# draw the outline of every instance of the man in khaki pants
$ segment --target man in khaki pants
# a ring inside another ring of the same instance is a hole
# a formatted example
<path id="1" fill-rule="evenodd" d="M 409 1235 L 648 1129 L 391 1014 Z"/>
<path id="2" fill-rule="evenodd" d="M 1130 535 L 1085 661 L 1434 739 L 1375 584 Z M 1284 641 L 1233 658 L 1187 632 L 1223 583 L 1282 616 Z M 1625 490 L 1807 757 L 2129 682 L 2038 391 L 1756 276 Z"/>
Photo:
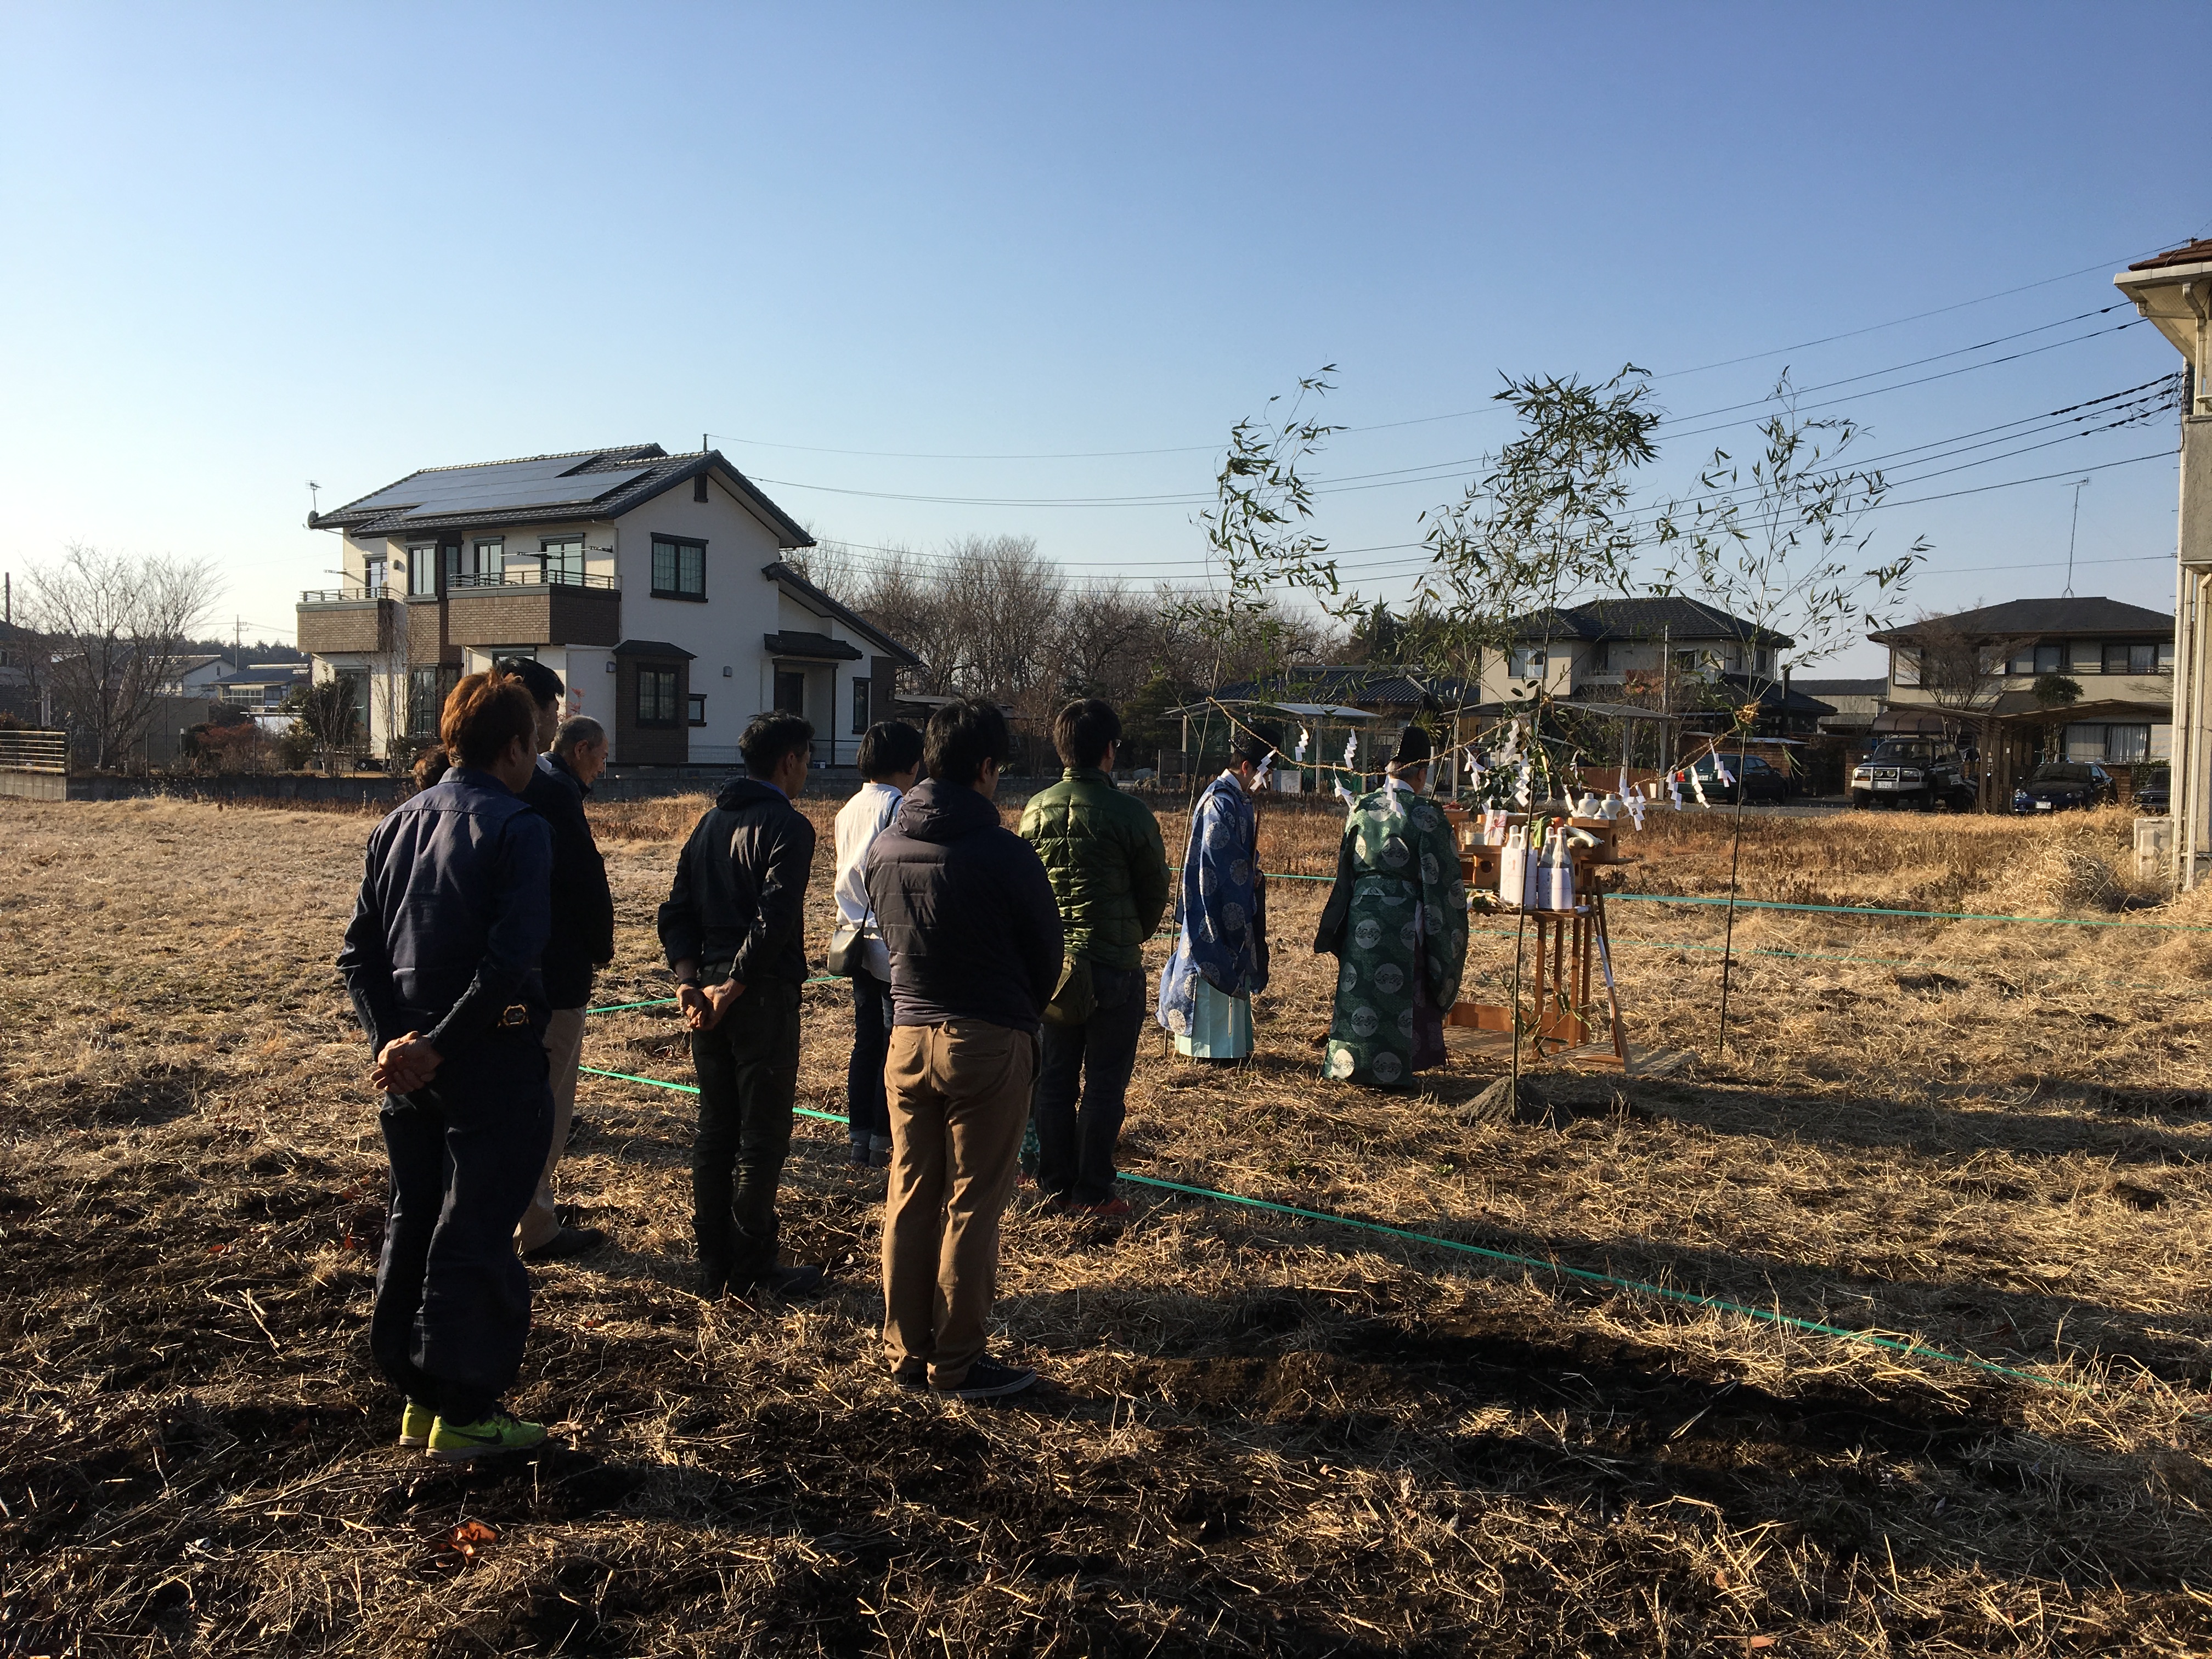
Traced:
<path id="1" fill-rule="evenodd" d="M 969 699 L 942 707 L 928 720 L 923 756 L 928 779 L 907 793 L 866 857 L 866 885 L 890 956 L 893 1024 L 885 1074 L 893 1143 L 883 1241 L 886 1352 L 899 1382 L 968 1400 L 1012 1395 L 1035 1383 L 1036 1373 L 986 1356 L 987 1322 L 995 1291 L 1000 1217 L 1014 1186 L 1036 1066 L 1039 1016 L 1060 980 L 1063 941 L 1057 904 L 1042 863 L 1030 845 L 1002 825 L 994 799 L 1009 745 L 1006 720 L 994 704 Z"/>

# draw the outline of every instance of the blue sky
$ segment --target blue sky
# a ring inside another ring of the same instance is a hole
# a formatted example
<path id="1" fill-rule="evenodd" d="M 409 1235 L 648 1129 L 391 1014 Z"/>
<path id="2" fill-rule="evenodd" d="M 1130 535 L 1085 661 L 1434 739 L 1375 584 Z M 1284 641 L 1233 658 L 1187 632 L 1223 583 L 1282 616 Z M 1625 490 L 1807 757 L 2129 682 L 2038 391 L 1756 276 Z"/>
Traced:
<path id="1" fill-rule="evenodd" d="M 1872 454 L 1934 444 L 2149 380 L 2180 362 L 2147 325 L 2116 332 L 2114 268 L 2212 227 L 2212 200 L 2173 122 L 2181 65 L 2212 46 L 2212 9 L 2181 6 L 1535 7 L 122 7 L 0 6 L 0 471 L 9 488 L 0 567 L 18 572 L 75 542 L 217 559 L 228 574 L 222 612 L 266 634 L 334 561 L 332 540 L 302 528 L 312 477 L 328 507 L 422 466 L 647 440 L 688 449 L 705 433 L 821 536 L 927 550 L 963 532 L 1023 532 L 1080 574 L 1187 574 L 1200 550 L 1191 504 L 1054 506 L 1071 498 L 1206 495 L 1226 426 L 1324 362 L 1340 365 L 1328 477 L 1470 460 L 1507 435 L 1487 401 L 1500 375 L 1650 368 L 1675 424 L 1759 396 L 1784 366 L 1863 421 Z M 2075 591 L 2171 606 L 2172 419 L 2006 458 L 2002 445 L 1901 471 L 1898 501 L 2051 473 L 2084 476 Z M 2061 588 L 2072 492 L 2057 479 L 1886 510 L 1880 545 L 1936 544 L 1913 603 L 1942 610 Z M 1457 494 L 1448 471 L 1423 483 L 1326 494 L 1321 528 L 1344 550 L 1410 543 L 1416 514 Z M 1672 441 L 1649 487 L 1674 486 L 1735 428 Z M 1345 564 L 1370 592 L 1402 592 L 1404 555 L 1346 553 Z M 1875 672 L 1867 647 L 1818 672 Z"/>

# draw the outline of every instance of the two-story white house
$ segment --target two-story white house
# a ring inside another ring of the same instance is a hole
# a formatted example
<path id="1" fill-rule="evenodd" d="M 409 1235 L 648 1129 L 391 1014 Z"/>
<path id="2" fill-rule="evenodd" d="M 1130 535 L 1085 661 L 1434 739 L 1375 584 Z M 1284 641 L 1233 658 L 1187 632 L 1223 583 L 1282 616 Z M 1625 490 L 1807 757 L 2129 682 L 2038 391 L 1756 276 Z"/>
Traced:
<path id="1" fill-rule="evenodd" d="M 568 714 L 590 714 L 608 728 L 614 764 L 734 764 L 738 736 L 754 714 L 774 707 L 800 714 L 815 724 L 818 764 L 850 763 L 870 722 L 888 716 L 897 670 L 919 662 L 910 651 L 814 586 L 781 557 L 813 539 L 717 451 L 672 454 L 650 443 L 419 471 L 307 522 L 341 537 L 342 586 L 303 593 L 298 610 L 298 644 L 313 655 L 315 678 L 351 678 L 374 751 L 434 738 L 445 694 L 459 678 L 505 656 L 533 656 L 562 676 Z"/>

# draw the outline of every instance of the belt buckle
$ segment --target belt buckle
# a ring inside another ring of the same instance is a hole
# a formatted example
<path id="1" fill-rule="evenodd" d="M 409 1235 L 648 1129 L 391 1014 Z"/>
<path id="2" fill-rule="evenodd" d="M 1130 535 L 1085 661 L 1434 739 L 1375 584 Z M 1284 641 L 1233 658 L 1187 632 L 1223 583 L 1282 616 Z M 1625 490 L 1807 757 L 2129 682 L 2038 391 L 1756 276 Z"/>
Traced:
<path id="1" fill-rule="evenodd" d="M 530 1023 L 530 1013 L 526 1005 L 516 1003 L 510 1005 L 502 1011 L 496 1022 L 498 1029 L 511 1029 L 526 1027 Z"/>

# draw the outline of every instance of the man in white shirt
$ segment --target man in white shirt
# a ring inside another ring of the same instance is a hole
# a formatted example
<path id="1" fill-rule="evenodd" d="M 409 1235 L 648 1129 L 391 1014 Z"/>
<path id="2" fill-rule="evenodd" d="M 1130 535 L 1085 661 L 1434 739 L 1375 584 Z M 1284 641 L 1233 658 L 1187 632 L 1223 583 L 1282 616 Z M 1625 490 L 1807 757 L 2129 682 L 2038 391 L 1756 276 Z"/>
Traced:
<path id="1" fill-rule="evenodd" d="M 851 1163 L 860 1169 L 887 1167 L 892 1148 L 884 1073 L 891 1020 L 890 961 L 862 880 L 867 853 L 919 776 L 924 741 L 919 730 L 900 722 L 880 722 L 865 733 L 857 765 L 866 782 L 837 813 L 835 823 L 836 876 L 834 889 L 839 926 L 860 927 L 866 945 L 865 966 L 852 975 L 855 1035 L 848 1071 L 848 1128 Z"/>

